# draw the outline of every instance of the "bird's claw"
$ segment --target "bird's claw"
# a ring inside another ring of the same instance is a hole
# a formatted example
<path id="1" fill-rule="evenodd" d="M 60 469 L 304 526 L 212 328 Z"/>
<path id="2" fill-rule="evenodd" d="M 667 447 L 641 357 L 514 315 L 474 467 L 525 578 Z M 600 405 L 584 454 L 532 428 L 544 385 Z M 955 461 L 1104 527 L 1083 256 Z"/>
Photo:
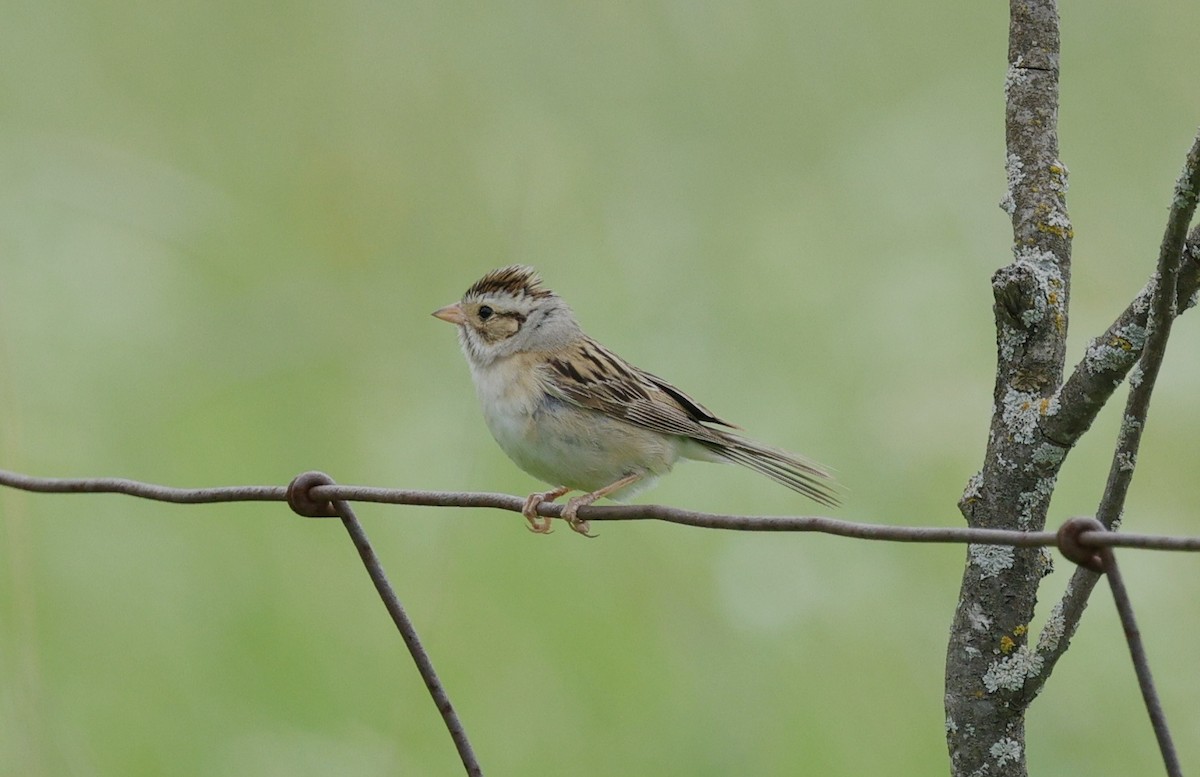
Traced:
<path id="1" fill-rule="evenodd" d="M 567 492 L 569 488 L 561 487 L 549 491 L 532 493 L 526 499 L 521 511 L 523 516 L 528 522 L 528 529 L 532 532 L 538 534 L 547 534 L 552 533 L 552 516 L 540 516 L 537 512 L 537 507 L 544 502 L 552 502 Z"/>
<path id="2" fill-rule="evenodd" d="M 578 518 L 577 511 L 580 506 L 591 503 L 584 497 L 579 497 L 575 499 L 569 500 L 564 509 L 561 516 L 568 524 L 573 531 L 589 538 L 594 538 L 598 535 L 590 533 L 590 524 L 588 521 Z"/>
<path id="3" fill-rule="evenodd" d="M 526 499 L 521 511 L 528 524 L 527 529 L 536 534 L 552 534 L 552 516 L 540 516 L 537 511 L 538 506 L 545 502 L 552 502 L 570 490 L 564 486 L 549 491 L 532 493 Z M 598 536 L 590 532 L 590 523 L 577 517 L 578 508 L 591 503 L 595 499 L 591 493 L 567 501 L 560 517 L 564 519 L 573 531 L 589 538 Z"/>
<path id="4" fill-rule="evenodd" d="M 528 522 L 527 529 L 533 533 L 538 534 L 548 534 L 553 533 L 552 522 L 552 518 L 537 516 L 532 517 L 526 516 Z"/>

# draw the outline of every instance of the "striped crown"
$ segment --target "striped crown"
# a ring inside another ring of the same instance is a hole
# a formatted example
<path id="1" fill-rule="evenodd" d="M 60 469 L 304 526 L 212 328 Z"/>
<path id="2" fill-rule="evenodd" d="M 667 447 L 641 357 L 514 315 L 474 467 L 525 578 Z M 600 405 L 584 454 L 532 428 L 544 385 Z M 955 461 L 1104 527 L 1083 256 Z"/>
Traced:
<path id="1" fill-rule="evenodd" d="M 517 298 L 526 297 L 533 299 L 538 299 L 555 296 L 551 290 L 543 288 L 541 279 L 536 270 L 530 267 L 521 265 L 511 265 L 490 272 L 471 286 L 464 295 L 464 299 L 480 298 L 491 295 L 506 294 Z"/>

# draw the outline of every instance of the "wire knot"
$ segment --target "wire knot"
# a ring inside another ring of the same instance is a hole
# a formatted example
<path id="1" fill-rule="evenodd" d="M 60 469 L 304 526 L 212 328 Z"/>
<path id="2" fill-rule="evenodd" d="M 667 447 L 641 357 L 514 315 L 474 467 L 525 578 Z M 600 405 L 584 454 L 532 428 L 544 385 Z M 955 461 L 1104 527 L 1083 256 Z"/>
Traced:
<path id="1" fill-rule="evenodd" d="M 335 481 L 328 475 L 319 471 L 307 471 L 294 478 L 288 486 L 286 492 L 286 499 L 288 504 L 294 512 L 301 516 L 314 518 L 331 517 L 338 516 L 330 500 L 317 501 L 310 494 L 312 488 L 325 485 L 334 485 Z"/>
<path id="2" fill-rule="evenodd" d="M 1101 522 L 1091 516 L 1081 516 L 1071 518 L 1061 525 L 1056 535 L 1058 548 L 1065 557 L 1079 565 L 1099 574 L 1104 574 L 1104 565 L 1098 548 L 1086 546 L 1082 541 L 1083 535 L 1092 532 L 1103 532 L 1107 531 Z"/>

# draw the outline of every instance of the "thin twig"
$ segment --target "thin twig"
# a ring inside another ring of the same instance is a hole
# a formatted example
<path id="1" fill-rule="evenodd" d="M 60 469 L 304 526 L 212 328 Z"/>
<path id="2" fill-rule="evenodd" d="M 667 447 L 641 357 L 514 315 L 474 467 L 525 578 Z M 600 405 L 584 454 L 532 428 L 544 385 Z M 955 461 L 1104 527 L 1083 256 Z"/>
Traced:
<path id="1" fill-rule="evenodd" d="M 1144 287 L 1103 333 L 1091 341 L 1083 357 L 1057 392 L 1058 412 L 1042 417 L 1040 427 L 1043 435 L 1066 452 L 1083 436 L 1116 389 L 1124 380 L 1143 352 L 1153 296 L 1157 287 L 1157 270 Z M 1199 224 L 1191 230 L 1186 240 L 1176 286 L 1176 316 L 1189 308 L 1195 303 L 1200 284 L 1200 229 Z"/>
<path id="2" fill-rule="evenodd" d="M 1101 547 L 1100 551 L 1103 568 L 1108 579 L 1116 607 L 1119 614 L 1143 698 L 1160 749 L 1168 777 L 1182 777 L 1182 770 L 1153 680 L 1148 660 L 1135 617 L 1132 604 L 1116 561 L 1115 553 L 1108 547 Z"/>
<path id="3" fill-rule="evenodd" d="M 1157 281 L 1150 307 L 1146 343 L 1138 363 L 1141 376 L 1131 383 L 1124 419 L 1110 468 L 1109 478 L 1098 511 L 1098 518 L 1106 528 L 1111 528 L 1121 514 L 1132 478 L 1153 390 L 1164 358 L 1176 311 L 1176 286 L 1188 227 L 1194 214 L 1200 189 L 1200 131 L 1194 139 L 1177 183 L 1161 245 L 1157 268 Z"/>
<path id="4" fill-rule="evenodd" d="M 1104 493 L 1099 504 L 1096 518 L 1107 528 L 1112 528 L 1122 515 L 1135 467 L 1152 393 L 1164 356 L 1173 321 L 1178 313 L 1178 278 L 1186 244 L 1188 227 L 1194 216 L 1200 191 L 1200 132 L 1197 132 L 1175 187 L 1158 259 L 1157 279 L 1148 314 L 1148 331 L 1137 366 L 1138 376 L 1130 379 L 1130 390 Z M 1057 661 L 1065 653 L 1081 619 L 1091 593 L 1098 579 L 1094 572 L 1081 568 L 1076 570 L 1056 610 L 1061 616 L 1062 638 L 1050 641 L 1038 652 L 1043 661 L 1043 671 L 1024 689 L 1028 699 L 1035 696 L 1050 676 Z"/>

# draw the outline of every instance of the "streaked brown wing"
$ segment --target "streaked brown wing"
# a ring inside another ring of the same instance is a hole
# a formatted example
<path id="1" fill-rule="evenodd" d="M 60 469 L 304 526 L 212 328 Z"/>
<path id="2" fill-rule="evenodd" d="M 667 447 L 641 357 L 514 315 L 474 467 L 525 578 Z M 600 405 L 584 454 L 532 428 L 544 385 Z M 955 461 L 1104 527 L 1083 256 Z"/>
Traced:
<path id="1" fill-rule="evenodd" d="M 735 425 L 715 416 L 709 410 L 686 394 L 666 381 L 652 374 L 639 369 L 638 371 L 642 377 L 652 382 L 655 386 L 675 400 L 693 419 L 702 422 L 716 424 L 735 429 L 740 428 Z"/>
<path id="2" fill-rule="evenodd" d="M 548 390 L 564 400 L 658 432 L 680 435 L 714 443 L 724 443 L 722 434 L 703 425 L 707 422 L 731 426 L 667 382 L 628 364 L 599 344 L 589 338 L 578 341 L 569 357 L 548 360 L 546 372 Z"/>
<path id="3" fill-rule="evenodd" d="M 542 373 L 546 390 L 560 399 L 661 433 L 678 435 L 696 440 L 719 458 L 745 466 L 822 504 L 836 506 L 839 499 L 830 474 L 817 464 L 795 454 L 754 441 L 737 433 L 709 427 L 706 422 L 733 427 L 665 381 L 628 364 L 594 341 L 585 339 L 572 346 L 573 352 L 560 358 L 548 359 Z"/>

